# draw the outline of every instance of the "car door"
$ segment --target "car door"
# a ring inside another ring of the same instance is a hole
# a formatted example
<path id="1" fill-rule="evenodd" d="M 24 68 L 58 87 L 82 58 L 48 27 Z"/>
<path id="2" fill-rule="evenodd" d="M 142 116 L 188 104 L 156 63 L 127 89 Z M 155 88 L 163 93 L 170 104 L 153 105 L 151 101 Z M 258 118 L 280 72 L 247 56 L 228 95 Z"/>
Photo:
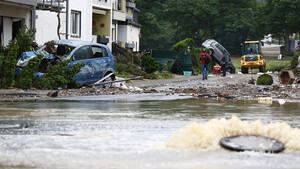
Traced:
<path id="1" fill-rule="evenodd" d="M 91 46 L 91 48 L 93 59 L 94 71 L 95 75 L 94 76 L 98 79 L 96 80 L 100 80 L 104 75 L 109 68 L 111 64 L 110 61 L 110 57 L 109 59 L 108 54 L 105 48 L 100 46 Z"/>
<path id="2" fill-rule="evenodd" d="M 75 81 L 80 85 L 80 84 L 89 83 L 89 84 L 92 83 L 97 80 L 97 77 L 95 77 L 95 71 L 94 66 L 93 59 L 90 46 L 88 45 L 81 47 L 75 51 L 72 57 L 73 62 L 72 62 L 70 66 L 75 64 L 78 63 L 83 63 L 87 64 L 85 66 L 81 68 L 81 70 L 74 78 Z"/>

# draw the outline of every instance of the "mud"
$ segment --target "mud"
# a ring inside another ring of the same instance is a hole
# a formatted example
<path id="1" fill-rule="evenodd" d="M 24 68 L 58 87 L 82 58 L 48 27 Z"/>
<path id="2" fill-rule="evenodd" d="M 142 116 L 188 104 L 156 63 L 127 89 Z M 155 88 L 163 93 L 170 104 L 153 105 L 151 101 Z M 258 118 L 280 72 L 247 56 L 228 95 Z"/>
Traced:
<path id="1" fill-rule="evenodd" d="M 251 73 L 249 74 L 228 74 L 225 78 L 218 75 L 209 74 L 208 80 L 202 80 L 202 75 L 187 76 L 177 75 L 172 79 L 154 80 L 145 79 L 141 80 L 134 80 L 126 83 L 116 84 L 117 87 L 107 89 L 95 87 L 90 87 L 92 88 L 85 87 L 78 89 L 43 90 L 32 89 L 30 90 L 24 90 L 12 88 L 10 89 L 0 89 L 0 101 L 15 101 L 38 100 L 61 97 L 86 96 L 111 95 L 142 94 L 140 93 L 160 93 L 168 95 L 175 94 L 191 95 L 205 98 L 212 97 L 216 97 L 229 99 L 246 100 L 256 100 L 262 97 L 270 97 L 275 101 L 281 99 L 283 99 L 288 102 L 300 102 L 300 84 L 283 85 L 279 83 L 278 73 L 272 73 L 274 83 L 272 85 L 262 86 L 256 85 L 256 80 L 260 73 Z"/>

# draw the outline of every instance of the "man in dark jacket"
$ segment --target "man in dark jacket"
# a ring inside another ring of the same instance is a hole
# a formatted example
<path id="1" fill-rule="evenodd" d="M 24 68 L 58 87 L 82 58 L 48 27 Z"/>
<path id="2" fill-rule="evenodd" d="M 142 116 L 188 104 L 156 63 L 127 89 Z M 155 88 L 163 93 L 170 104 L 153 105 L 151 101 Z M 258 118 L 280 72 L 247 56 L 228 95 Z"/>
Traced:
<path id="1" fill-rule="evenodd" d="M 225 77 L 226 75 L 227 67 L 226 69 L 227 62 L 227 58 L 225 54 L 225 52 L 222 52 L 223 57 L 222 57 L 221 61 L 223 61 L 221 63 L 223 75 L 221 76 Z"/>
<path id="2" fill-rule="evenodd" d="M 204 50 L 206 49 L 203 49 L 203 51 L 200 56 L 200 60 L 202 65 L 202 70 L 203 76 L 202 80 L 203 80 L 207 79 L 209 66 L 209 63 L 211 59 L 210 55 Z"/>

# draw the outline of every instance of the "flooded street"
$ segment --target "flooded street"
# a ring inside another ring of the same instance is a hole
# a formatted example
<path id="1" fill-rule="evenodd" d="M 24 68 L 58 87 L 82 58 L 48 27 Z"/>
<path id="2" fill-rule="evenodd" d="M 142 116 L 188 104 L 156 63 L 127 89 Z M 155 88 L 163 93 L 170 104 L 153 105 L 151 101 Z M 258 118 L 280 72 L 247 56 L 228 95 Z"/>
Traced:
<path id="1" fill-rule="evenodd" d="M 191 96 L 186 96 L 155 94 L 143 94 L 145 95 L 107 96 L 83 97 L 55 100 L 23 102 L 0 102 L 0 168 L 117 168 L 156 168 L 186 169 L 197 168 L 286 168 L 300 168 L 300 141 L 294 138 L 300 138 L 300 124 L 299 103 L 287 103 L 281 107 L 276 101 L 271 105 L 258 104 L 257 101 L 242 101 L 192 98 Z M 231 152 L 213 144 L 219 141 L 215 136 L 211 137 L 212 132 L 219 136 L 232 130 L 255 133 L 265 130 L 287 144 L 285 152 L 278 154 L 270 154 L 255 152 Z M 197 139 L 206 138 L 206 143 L 198 143 Z M 252 122 L 260 120 L 261 124 Z M 189 129 L 190 125 L 194 129 Z"/>

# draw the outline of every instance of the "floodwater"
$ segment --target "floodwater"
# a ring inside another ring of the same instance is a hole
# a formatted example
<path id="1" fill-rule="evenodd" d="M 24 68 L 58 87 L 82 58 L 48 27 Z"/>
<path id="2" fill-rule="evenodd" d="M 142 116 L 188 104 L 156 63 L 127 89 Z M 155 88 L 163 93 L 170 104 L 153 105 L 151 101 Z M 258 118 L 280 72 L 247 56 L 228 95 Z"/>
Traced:
<path id="1" fill-rule="evenodd" d="M 63 100 L 56 100 L 28 102 L 0 102 L 0 168 L 79 168 L 130 169 L 140 168 L 151 169 L 185 169 L 202 168 L 209 169 L 226 168 L 230 169 L 265 168 L 300 168 L 300 103 L 287 103 L 281 106 L 275 102 L 271 105 L 258 104 L 254 101 L 242 101 L 193 98 L 189 96 L 141 95 L 129 96 L 121 96 L 81 97 Z M 233 152 L 221 148 L 218 143 L 221 138 L 235 134 L 251 134 L 268 136 L 279 140 L 285 144 L 286 148 L 282 153 L 272 154 L 257 152 Z"/>

